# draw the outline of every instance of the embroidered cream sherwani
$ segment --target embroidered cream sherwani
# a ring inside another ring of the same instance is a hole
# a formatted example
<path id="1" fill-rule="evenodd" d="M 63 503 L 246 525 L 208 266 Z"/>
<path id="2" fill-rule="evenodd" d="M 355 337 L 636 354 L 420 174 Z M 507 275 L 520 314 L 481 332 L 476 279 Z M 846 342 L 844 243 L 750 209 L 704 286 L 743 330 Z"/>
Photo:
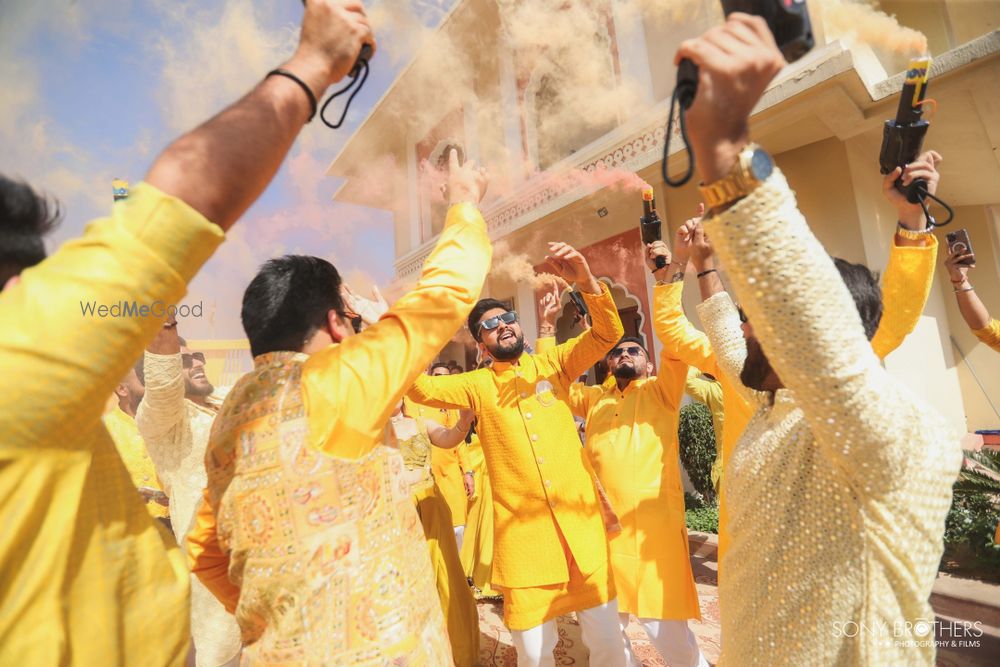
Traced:
<path id="1" fill-rule="evenodd" d="M 159 355 L 146 351 L 144 361 L 145 395 L 137 410 L 136 421 L 165 492 L 169 495 L 172 527 L 178 543 L 182 546 L 207 483 L 205 453 L 216 412 L 186 399 L 181 354 Z M 198 667 L 217 667 L 225 664 L 237 655 L 241 646 L 239 629 L 235 619 L 196 577 L 191 576 L 191 629 Z M 209 402 L 219 405 L 227 390 L 221 389 L 209 396 Z"/>
<path id="2" fill-rule="evenodd" d="M 761 404 L 736 447 L 723 482 L 729 504 L 731 539 L 720 588 L 725 645 L 719 665 L 934 665 L 933 612 L 928 601 L 943 548 L 944 521 L 962 457 L 958 439 L 935 411 L 884 370 L 865 336 L 853 301 L 828 255 L 809 230 L 782 175 L 778 173 L 734 207 L 705 223 L 756 334 L 786 388 Z M 728 297 L 716 295 L 698 310 L 704 315 L 717 306 L 721 318 L 736 316 Z M 721 360 L 739 341 L 711 340 Z M 710 338 L 719 329 L 709 316 L 705 321 Z"/>

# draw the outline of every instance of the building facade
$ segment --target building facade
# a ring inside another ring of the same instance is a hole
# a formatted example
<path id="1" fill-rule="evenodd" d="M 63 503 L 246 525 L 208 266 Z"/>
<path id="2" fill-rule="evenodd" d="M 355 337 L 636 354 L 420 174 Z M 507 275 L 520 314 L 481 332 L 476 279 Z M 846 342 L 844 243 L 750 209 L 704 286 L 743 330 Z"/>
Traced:
<path id="1" fill-rule="evenodd" d="M 722 19 L 715 0 L 708 0 L 685 13 L 658 11 L 654 1 L 622 4 L 607 0 L 587 2 L 594 23 L 587 28 L 587 77 L 601 91 L 598 110 L 564 87 L 551 67 L 533 67 L 545 43 L 530 45 L 513 24 L 523 3 L 513 0 L 465 0 L 459 1 L 330 165 L 329 175 L 344 178 L 337 200 L 391 210 L 394 216 L 396 281 L 412 285 L 440 230 L 445 211 L 423 169 L 440 164 L 451 147 L 489 167 L 494 182 L 483 206 L 490 233 L 498 247 L 494 262 L 543 268 L 546 240 L 569 241 L 587 256 L 595 273 L 610 284 L 628 329 L 641 333 L 659 353 L 649 321 L 652 281 L 643 262 L 638 223 L 643 207 L 633 174 L 654 187 L 666 239 L 694 212 L 699 200 L 696 185 L 668 189 L 660 175 L 666 116 L 676 72 L 672 57 L 679 43 Z M 878 269 L 885 266 L 895 226 L 894 211 L 882 197 L 878 160 L 884 121 L 895 116 L 907 55 L 844 37 L 832 2 L 809 2 L 817 47 L 778 76 L 754 111 L 750 130 L 784 171 L 812 228 L 831 254 Z M 932 0 L 918 3 L 883 1 L 875 4 L 904 26 L 924 33 L 934 59 L 928 96 L 938 101 L 924 146 L 943 153 L 941 196 L 955 208 L 953 228 L 968 228 L 978 258 L 971 280 L 995 317 L 1000 311 L 1000 1 Z M 973 338 L 957 311 L 944 265 L 944 230 L 937 233 L 942 245 L 934 287 L 919 326 L 885 362 L 887 368 L 938 407 L 960 433 L 1000 427 L 1000 356 Z M 537 321 L 537 283 L 516 271 L 494 271 L 483 294 L 511 301 L 521 316 L 526 337 L 533 342 Z M 471 365 L 471 339 L 465 331 L 441 356 Z M 671 143 L 670 172 L 677 176 L 687 163 L 676 137 Z M 575 333 L 568 308 L 558 325 L 560 340 Z M 686 290 L 685 308 L 696 324 L 697 289 Z M 621 92 L 622 107 L 609 109 L 607 92 Z M 451 67 L 462 81 L 451 87 L 441 72 Z M 571 69 L 585 63 L 561 63 Z"/>

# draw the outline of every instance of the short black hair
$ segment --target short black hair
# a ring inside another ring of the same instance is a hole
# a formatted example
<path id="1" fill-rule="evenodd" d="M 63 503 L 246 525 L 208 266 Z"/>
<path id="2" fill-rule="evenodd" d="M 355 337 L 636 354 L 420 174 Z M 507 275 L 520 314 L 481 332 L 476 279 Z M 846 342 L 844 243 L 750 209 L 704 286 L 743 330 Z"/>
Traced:
<path id="1" fill-rule="evenodd" d="M 867 338 L 871 340 L 877 331 L 882 315 L 883 308 L 881 291 L 878 281 L 878 275 L 862 264 L 851 263 L 843 259 L 834 257 L 834 263 L 844 283 L 850 292 L 862 321 Z"/>
<path id="2" fill-rule="evenodd" d="M 648 359 L 648 352 L 644 341 L 641 337 L 628 336 L 624 336 L 608 350 L 607 354 L 610 355 L 611 351 L 615 349 L 623 343 L 634 343 L 640 346 Z"/>
<path id="3" fill-rule="evenodd" d="M 241 319 L 254 357 L 274 351 L 300 351 L 314 332 L 326 324 L 328 311 L 333 310 L 344 317 L 344 305 L 340 292 L 342 279 L 335 267 L 326 260 L 313 256 L 288 255 L 269 260 L 262 266 L 245 291 L 242 304 Z"/>
<path id="4" fill-rule="evenodd" d="M 479 328 L 480 321 L 484 313 L 494 309 L 499 309 L 508 310 L 507 304 L 496 299 L 490 298 L 486 298 L 478 301 L 471 311 L 469 315 L 467 324 L 470 332 L 477 342 L 481 342 L 481 338 Z"/>
<path id="5" fill-rule="evenodd" d="M 57 201 L 44 198 L 24 182 L 16 181 L 0 175 L 0 289 L 11 278 L 19 274 L 24 270 L 43 261 L 46 256 L 43 238 L 57 226 L 61 218 L 61 211 Z"/>
<path id="6" fill-rule="evenodd" d="M 145 385 L 144 367 L 145 355 L 143 354 L 134 365 L 133 367 L 140 384 Z"/>
<path id="7" fill-rule="evenodd" d="M 430 373 L 439 368 L 443 368 L 449 370 L 448 364 L 444 362 L 436 362 L 431 365 L 430 369 Z"/>

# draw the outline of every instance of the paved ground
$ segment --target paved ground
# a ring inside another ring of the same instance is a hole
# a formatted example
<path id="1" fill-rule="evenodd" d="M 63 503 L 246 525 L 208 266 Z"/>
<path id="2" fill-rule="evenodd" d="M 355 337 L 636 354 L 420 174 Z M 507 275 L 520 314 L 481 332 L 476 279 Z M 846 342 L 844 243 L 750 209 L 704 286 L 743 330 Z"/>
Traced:
<path id="1" fill-rule="evenodd" d="M 716 570 L 714 562 L 692 557 L 703 620 L 690 622 L 706 659 L 714 664 L 719 656 L 720 636 Z M 502 603 L 481 602 L 479 606 L 480 624 L 480 666 L 485 667 L 516 667 L 516 652 L 512 644 L 510 633 L 502 623 Z M 581 640 L 580 627 L 573 614 L 558 618 L 557 622 L 560 639 L 555 652 L 557 665 L 589 666 L 588 652 Z M 646 641 L 643 630 L 633 621 L 628 630 L 635 652 L 643 661 L 644 667 L 660 667 L 666 664 L 655 649 Z"/>

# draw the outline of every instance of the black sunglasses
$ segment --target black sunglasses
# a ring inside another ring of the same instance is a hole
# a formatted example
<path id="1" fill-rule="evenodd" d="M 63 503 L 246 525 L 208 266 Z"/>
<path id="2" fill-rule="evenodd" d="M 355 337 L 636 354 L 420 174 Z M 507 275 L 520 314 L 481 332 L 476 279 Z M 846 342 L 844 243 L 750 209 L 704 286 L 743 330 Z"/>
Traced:
<path id="1" fill-rule="evenodd" d="M 623 348 L 619 347 L 612 350 L 609 355 L 612 358 L 618 358 L 627 352 L 632 357 L 638 358 L 642 352 L 642 348 L 638 346 L 629 346 Z"/>
<path id="2" fill-rule="evenodd" d="M 182 355 L 182 363 L 184 368 L 192 368 L 194 360 L 198 360 L 203 364 L 205 364 L 206 360 L 204 353 L 200 352 L 197 352 L 189 354 L 186 353 Z"/>
<path id="3" fill-rule="evenodd" d="M 501 322 L 509 325 L 518 321 L 518 317 L 516 311 L 509 311 L 487 319 L 480 322 L 479 327 L 483 330 L 489 331 L 498 328 Z"/>
<path id="4" fill-rule="evenodd" d="M 741 323 L 745 324 L 748 323 L 748 319 L 744 311 L 741 307 L 737 307 L 738 313 L 738 315 Z"/>

